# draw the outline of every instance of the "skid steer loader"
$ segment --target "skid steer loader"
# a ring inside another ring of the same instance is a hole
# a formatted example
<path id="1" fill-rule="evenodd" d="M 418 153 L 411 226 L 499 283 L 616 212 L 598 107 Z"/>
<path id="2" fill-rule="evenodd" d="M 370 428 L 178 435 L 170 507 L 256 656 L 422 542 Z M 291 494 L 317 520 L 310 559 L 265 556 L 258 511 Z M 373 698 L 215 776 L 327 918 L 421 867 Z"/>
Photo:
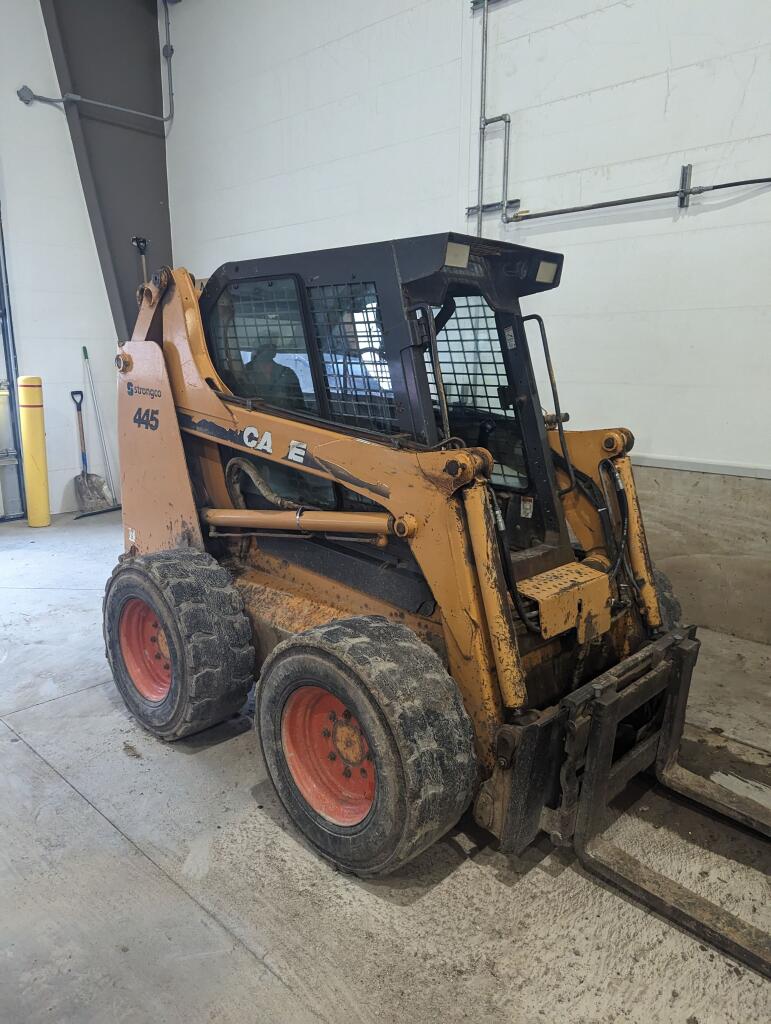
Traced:
<path id="1" fill-rule="evenodd" d="M 584 868 L 763 973 L 770 973 L 769 940 L 763 932 L 651 870 L 603 836 L 603 811 L 635 775 L 651 769 L 662 785 L 767 836 L 769 811 L 684 769 L 678 758 L 689 686 L 699 647 L 694 628 L 679 624 L 679 605 L 649 556 L 629 455 L 634 439 L 627 428 L 566 431 L 542 318 L 522 315 L 519 300 L 559 285 L 564 257 L 556 253 L 451 233 L 225 264 L 200 287 L 186 270 L 163 268 L 140 288 L 137 327 L 116 355 L 125 552 L 107 585 L 103 608 L 106 651 L 118 689 L 136 720 L 161 739 L 175 740 L 220 722 L 240 709 L 256 680 L 255 725 L 267 771 L 289 815 L 314 849 L 341 869 L 364 877 L 392 872 L 443 835 L 468 807 L 504 850 L 519 854 L 543 832 L 558 846 L 572 846 Z M 551 383 L 553 413 L 540 408 L 530 344 L 541 347 Z"/>

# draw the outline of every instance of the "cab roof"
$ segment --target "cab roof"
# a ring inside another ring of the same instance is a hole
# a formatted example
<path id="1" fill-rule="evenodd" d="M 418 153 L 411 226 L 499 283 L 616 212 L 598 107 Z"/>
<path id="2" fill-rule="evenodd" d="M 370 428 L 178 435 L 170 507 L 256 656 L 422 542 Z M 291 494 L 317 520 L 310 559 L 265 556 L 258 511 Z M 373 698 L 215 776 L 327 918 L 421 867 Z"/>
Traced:
<path id="1" fill-rule="evenodd" d="M 480 291 L 489 296 L 496 308 L 514 310 L 520 297 L 551 289 L 559 285 L 564 257 L 559 253 L 453 232 L 445 232 L 378 242 L 225 263 L 209 278 L 201 294 L 201 307 L 204 314 L 210 309 L 226 286 L 241 280 L 290 276 L 301 278 L 308 288 L 356 280 L 383 283 L 384 278 L 395 276 L 410 301 L 440 304 L 448 294 L 460 294 L 467 290 Z"/>

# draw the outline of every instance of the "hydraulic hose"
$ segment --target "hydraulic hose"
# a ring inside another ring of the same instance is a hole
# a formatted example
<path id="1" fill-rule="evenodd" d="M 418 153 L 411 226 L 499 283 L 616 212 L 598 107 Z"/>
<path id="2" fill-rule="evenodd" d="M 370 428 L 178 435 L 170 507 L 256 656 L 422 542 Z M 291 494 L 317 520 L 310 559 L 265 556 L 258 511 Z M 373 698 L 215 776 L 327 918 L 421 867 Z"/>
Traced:
<path id="1" fill-rule="evenodd" d="M 622 534 L 620 542 L 615 535 L 608 505 L 608 499 L 593 478 L 574 467 L 577 488 L 597 511 L 600 520 L 606 547 L 610 557 L 614 560 L 608 574 L 615 579 L 621 567 L 627 562 L 626 549 L 629 523 L 628 504 L 624 484 L 610 458 L 599 462 L 600 471 L 606 466 L 612 478 L 622 519 Z M 561 455 L 552 452 L 556 467 L 567 471 L 565 461 Z M 634 589 L 640 591 L 632 575 L 631 582 Z"/>
<path id="2" fill-rule="evenodd" d="M 625 557 L 628 536 L 629 520 L 628 502 L 623 481 L 612 460 L 608 458 L 601 461 L 600 466 L 600 472 L 604 467 L 612 478 L 622 520 L 622 529 L 621 538 L 617 545 L 617 551 L 615 561 L 609 572 L 612 578 L 616 577 L 624 561 Z"/>
<path id="3" fill-rule="evenodd" d="M 233 457 L 227 464 L 225 472 L 226 485 L 231 498 L 236 507 L 246 509 L 246 503 L 240 490 L 238 479 L 241 473 L 246 475 L 260 495 L 271 505 L 282 510 L 296 511 L 300 509 L 315 510 L 314 506 L 306 504 L 302 505 L 280 495 L 271 488 L 263 475 L 254 464 L 244 457 Z"/>
<path id="4" fill-rule="evenodd" d="M 511 594 L 518 614 L 529 632 L 541 635 L 540 627 L 532 617 L 525 607 L 521 595 L 518 590 L 512 568 L 504 520 L 494 492 L 492 488 L 488 488 L 491 501 L 500 557 L 505 581 Z"/>
<path id="5" fill-rule="evenodd" d="M 577 488 L 597 511 L 600 521 L 606 547 L 610 557 L 615 557 L 616 551 L 616 541 L 611 520 L 607 501 L 604 495 L 591 476 L 573 466 L 573 470 Z M 552 451 L 553 459 L 558 468 L 568 473 L 568 465 L 564 457 Z"/>

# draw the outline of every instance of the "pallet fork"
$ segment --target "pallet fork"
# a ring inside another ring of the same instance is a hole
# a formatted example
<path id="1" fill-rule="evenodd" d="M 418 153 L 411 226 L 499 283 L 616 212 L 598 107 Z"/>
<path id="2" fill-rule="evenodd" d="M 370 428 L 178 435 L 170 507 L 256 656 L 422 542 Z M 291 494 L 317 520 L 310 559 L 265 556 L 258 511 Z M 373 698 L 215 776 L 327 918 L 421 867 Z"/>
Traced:
<path id="1" fill-rule="evenodd" d="M 737 794 L 683 767 L 678 759 L 692 674 L 699 648 L 694 626 L 672 631 L 564 698 L 560 705 L 525 726 L 515 739 L 510 803 L 502 849 L 520 854 L 540 830 L 548 832 L 554 845 L 573 847 L 583 868 L 765 976 L 771 978 L 771 942 L 769 935 L 651 868 L 607 838 L 603 823 L 607 807 L 640 772 L 652 771 L 660 784 L 705 809 L 727 818 L 764 837 L 771 836 L 771 811 L 756 801 Z M 659 715 L 639 729 L 636 742 L 617 757 L 619 725 L 660 696 Z M 560 744 L 564 751 L 559 781 L 547 771 Z M 522 799 L 527 777 L 536 780 L 529 799 Z"/>

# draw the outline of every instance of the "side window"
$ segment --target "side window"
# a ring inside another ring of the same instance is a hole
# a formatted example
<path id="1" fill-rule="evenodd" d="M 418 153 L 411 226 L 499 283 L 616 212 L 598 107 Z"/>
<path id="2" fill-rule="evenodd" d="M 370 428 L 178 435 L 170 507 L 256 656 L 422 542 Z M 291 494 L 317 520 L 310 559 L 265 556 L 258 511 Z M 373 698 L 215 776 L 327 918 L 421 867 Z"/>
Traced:
<path id="1" fill-rule="evenodd" d="M 236 281 L 225 288 L 210 314 L 207 326 L 213 361 L 222 380 L 238 397 L 260 399 L 281 408 L 318 413 L 318 405 L 314 392 L 297 283 L 295 278 L 284 278 Z"/>
<path id="2" fill-rule="evenodd" d="M 378 300 L 374 281 L 317 286 L 307 289 L 312 318 L 321 355 L 331 419 L 336 422 L 388 433 L 397 433 L 399 429 L 396 420 L 392 383 L 383 345 L 383 332 Z"/>

